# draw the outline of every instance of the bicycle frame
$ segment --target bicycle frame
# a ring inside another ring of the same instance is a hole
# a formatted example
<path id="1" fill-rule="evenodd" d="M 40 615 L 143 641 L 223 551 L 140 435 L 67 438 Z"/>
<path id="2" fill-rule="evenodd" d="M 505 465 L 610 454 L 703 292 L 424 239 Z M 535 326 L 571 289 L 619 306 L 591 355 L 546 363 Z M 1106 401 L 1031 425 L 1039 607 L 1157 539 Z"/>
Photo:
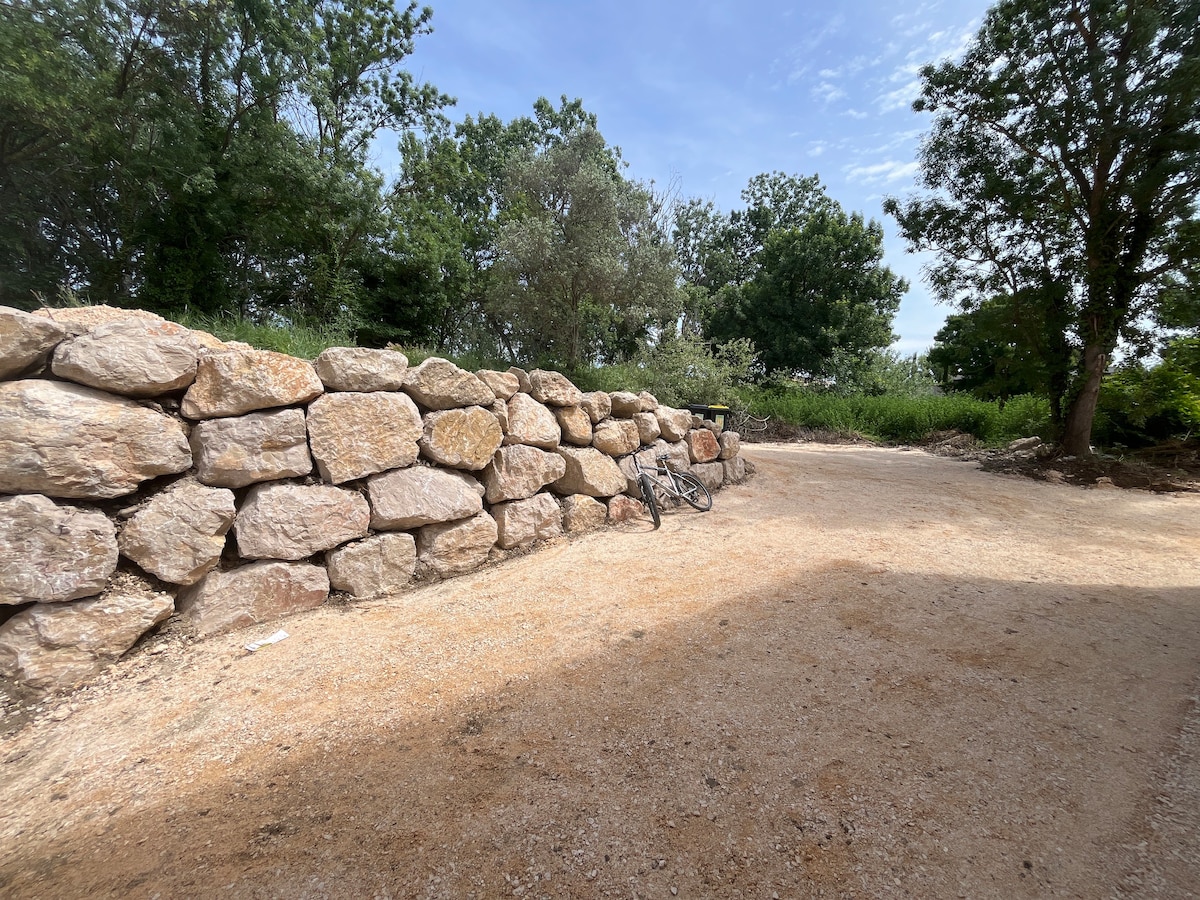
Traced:
<path id="1" fill-rule="evenodd" d="M 642 465 L 639 455 L 650 448 L 642 447 L 632 455 L 635 469 L 637 476 L 646 475 L 655 485 L 669 494 L 678 502 L 682 497 L 682 492 L 678 480 L 678 473 L 669 466 L 670 454 L 660 454 L 656 456 L 656 466 L 652 468 L 647 468 Z M 667 484 L 660 478 L 665 475 L 667 479 Z"/>

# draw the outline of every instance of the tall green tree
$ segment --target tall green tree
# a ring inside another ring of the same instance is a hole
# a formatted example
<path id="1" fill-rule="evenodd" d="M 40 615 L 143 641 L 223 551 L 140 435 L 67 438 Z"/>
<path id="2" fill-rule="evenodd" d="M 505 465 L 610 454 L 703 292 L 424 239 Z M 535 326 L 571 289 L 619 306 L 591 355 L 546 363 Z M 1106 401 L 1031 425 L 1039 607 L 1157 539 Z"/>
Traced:
<path id="1" fill-rule="evenodd" d="M 920 153 L 924 197 L 886 203 L 913 248 L 937 253 L 929 278 L 939 297 L 969 307 L 977 298 L 1005 294 L 1041 305 L 1052 401 L 1061 403 L 1062 448 L 1069 454 L 1088 455 L 1099 388 L 1119 339 L 1136 348 L 1146 343 L 1137 331 L 1163 298 L 1164 281 L 1197 257 L 1200 245 L 1194 222 L 1200 181 L 1200 3 L 1195 0 L 1002 0 L 994 6 L 962 60 L 922 69 L 923 93 L 913 108 L 936 115 Z"/>

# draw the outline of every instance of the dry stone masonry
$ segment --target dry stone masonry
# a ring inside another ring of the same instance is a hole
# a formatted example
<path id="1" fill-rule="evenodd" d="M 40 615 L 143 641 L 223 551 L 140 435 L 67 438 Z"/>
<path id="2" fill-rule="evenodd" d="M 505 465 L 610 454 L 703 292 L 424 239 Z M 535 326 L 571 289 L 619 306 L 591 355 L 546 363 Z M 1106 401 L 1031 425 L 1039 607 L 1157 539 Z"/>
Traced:
<path id="1" fill-rule="evenodd" d="M 37 689 L 63 689 L 86 679 L 130 649 L 144 633 L 176 614 L 201 636 L 261 623 L 324 604 L 332 589 L 360 598 L 401 592 L 416 579 L 462 575 L 516 548 L 645 516 L 630 455 L 640 448 L 644 464 L 663 452 L 714 490 L 746 477 L 737 434 L 717 433 L 686 411 L 664 407 L 647 392 L 582 392 L 562 374 L 546 370 L 468 371 L 433 357 L 412 368 L 402 352 L 358 348 L 327 349 L 313 362 L 217 339 L 141 311 L 94 307 L 28 313 L 0 307 L 0 676 Z"/>

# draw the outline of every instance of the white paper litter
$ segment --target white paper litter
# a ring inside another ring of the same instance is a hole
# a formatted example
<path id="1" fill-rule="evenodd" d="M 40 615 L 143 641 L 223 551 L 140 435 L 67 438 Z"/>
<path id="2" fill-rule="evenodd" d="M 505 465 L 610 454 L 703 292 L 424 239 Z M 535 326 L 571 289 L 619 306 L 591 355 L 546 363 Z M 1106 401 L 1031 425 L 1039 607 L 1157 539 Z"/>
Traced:
<path id="1" fill-rule="evenodd" d="M 284 630 L 280 630 L 270 636 L 245 646 L 247 651 L 254 652 L 263 647 L 268 645 L 277 643 L 289 637 L 288 633 Z"/>

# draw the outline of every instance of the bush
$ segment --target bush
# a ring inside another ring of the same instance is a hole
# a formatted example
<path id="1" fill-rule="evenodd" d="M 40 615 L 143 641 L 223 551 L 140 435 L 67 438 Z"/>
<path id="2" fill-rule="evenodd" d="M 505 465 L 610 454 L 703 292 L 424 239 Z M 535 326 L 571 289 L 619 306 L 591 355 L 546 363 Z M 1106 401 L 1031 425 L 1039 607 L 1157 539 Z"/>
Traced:
<path id="1" fill-rule="evenodd" d="M 1146 446 L 1176 438 L 1186 438 L 1200 428 L 1200 367 L 1195 358 L 1200 339 L 1178 339 L 1168 348 L 1162 361 L 1150 368 L 1134 363 L 1123 366 L 1104 380 L 1098 402 L 1094 438 L 1097 443 L 1106 446 L 1120 445 L 1130 447 Z"/>
<path id="2" fill-rule="evenodd" d="M 700 339 L 689 334 L 665 340 L 632 362 L 587 370 L 576 375 L 575 381 L 583 390 L 634 391 L 648 390 L 663 404 L 675 407 L 685 407 L 689 404 L 738 405 L 740 401 L 738 387 L 749 379 L 754 360 L 753 347 L 744 339 L 711 348 Z"/>

